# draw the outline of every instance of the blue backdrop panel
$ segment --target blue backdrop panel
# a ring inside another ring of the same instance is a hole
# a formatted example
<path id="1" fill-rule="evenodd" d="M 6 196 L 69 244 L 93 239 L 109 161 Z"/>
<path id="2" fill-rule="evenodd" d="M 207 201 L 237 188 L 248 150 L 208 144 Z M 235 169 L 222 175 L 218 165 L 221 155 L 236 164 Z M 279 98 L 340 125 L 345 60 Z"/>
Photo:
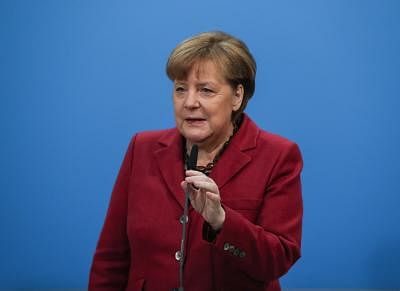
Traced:
<path id="1" fill-rule="evenodd" d="M 198 32 L 219 29 L 240 37 L 248 44 L 258 63 L 256 94 L 246 110 L 260 126 L 299 142 L 305 162 L 303 176 L 305 214 L 304 218 L 303 257 L 282 281 L 284 287 L 369 288 L 400 288 L 400 230 L 399 224 L 400 122 L 400 1 L 335 0 L 275 1 L 88 1 L 39 1 L 1 0 L 0 5 L 0 122 L 1 129 L 0 180 L 1 191 L 0 215 L 0 288 L 86 287 L 89 267 L 117 172 L 131 135 L 137 131 L 174 126 L 171 98 L 171 84 L 165 75 L 165 62 L 171 50 L 179 41 Z"/>

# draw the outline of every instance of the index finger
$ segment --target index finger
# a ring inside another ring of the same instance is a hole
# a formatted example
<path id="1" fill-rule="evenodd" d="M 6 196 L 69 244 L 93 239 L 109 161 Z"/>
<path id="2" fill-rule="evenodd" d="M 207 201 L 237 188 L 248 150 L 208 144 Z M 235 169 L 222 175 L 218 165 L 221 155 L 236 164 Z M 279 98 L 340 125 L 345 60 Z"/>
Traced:
<path id="1" fill-rule="evenodd" d="M 186 170 L 185 172 L 186 176 L 205 176 L 205 174 L 199 171 L 193 170 Z"/>

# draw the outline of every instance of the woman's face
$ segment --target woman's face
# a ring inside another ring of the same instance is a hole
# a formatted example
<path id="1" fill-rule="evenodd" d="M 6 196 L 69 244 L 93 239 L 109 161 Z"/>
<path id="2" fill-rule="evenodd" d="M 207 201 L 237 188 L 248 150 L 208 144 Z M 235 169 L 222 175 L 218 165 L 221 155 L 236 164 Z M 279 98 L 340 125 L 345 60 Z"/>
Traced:
<path id="1" fill-rule="evenodd" d="M 226 141 L 227 138 L 232 134 L 233 126 L 231 120 L 231 112 L 239 109 L 243 98 L 243 88 L 242 84 L 233 89 L 223 76 L 216 65 L 210 61 L 196 62 L 192 67 L 185 80 L 175 80 L 173 97 L 176 125 L 181 134 L 191 143 L 195 143 L 200 146 L 215 147 Z"/>

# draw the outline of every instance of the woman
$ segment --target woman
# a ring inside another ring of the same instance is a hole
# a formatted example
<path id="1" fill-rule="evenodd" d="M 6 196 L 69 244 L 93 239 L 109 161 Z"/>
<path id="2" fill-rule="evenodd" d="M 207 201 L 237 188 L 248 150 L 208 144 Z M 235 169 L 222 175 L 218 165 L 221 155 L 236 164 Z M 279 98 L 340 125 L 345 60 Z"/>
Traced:
<path id="1" fill-rule="evenodd" d="M 256 64 L 245 44 L 241 41 L 223 32 L 210 32 L 197 35 L 179 44 L 170 55 L 167 65 L 167 74 L 174 83 L 173 101 L 176 123 L 175 129 L 138 133 L 133 137 L 122 165 L 113 191 L 108 211 L 92 264 L 89 285 L 89 290 L 179 290 L 215 290 L 280 290 L 278 278 L 287 272 L 300 256 L 302 209 L 300 174 L 302 167 L 302 159 L 297 145 L 285 139 L 262 130 L 243 112 L 255 89 Z M 197 166 L 195 170 L 184 169 L 193 145 L 198 147 Z M 191 200 L 187 216 L 182 216 L 185 202 L 185 191 Z M 183 254 L 181 247 L 182 231 L 184 235 Z M 182 223 L 187 227 L 183 232 Z"/>

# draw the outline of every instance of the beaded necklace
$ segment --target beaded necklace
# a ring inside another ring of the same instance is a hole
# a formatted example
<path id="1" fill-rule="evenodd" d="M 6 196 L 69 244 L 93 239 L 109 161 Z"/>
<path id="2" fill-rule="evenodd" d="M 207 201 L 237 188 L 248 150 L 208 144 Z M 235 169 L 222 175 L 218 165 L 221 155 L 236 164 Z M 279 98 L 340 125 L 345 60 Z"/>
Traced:
<path id="1" fill-rule="evenodd" d="M 233 132 L 228 139 L 217 153 L 212 161 L 210 162 L 205 166 L 196 166 L 196 170 L 201 172 L 208 176 L 209 176 L 213 168 L 231 141 L 234 135 L 238 130 L 239 126 L 235 122 Z M 189 156 L 187 153 L 186 145 L 186 141 L 187 140 L 183 139 L 184 145 L 184 154 L 185 168 L 186 170 L 186 165 L 189 158 Z"/>

